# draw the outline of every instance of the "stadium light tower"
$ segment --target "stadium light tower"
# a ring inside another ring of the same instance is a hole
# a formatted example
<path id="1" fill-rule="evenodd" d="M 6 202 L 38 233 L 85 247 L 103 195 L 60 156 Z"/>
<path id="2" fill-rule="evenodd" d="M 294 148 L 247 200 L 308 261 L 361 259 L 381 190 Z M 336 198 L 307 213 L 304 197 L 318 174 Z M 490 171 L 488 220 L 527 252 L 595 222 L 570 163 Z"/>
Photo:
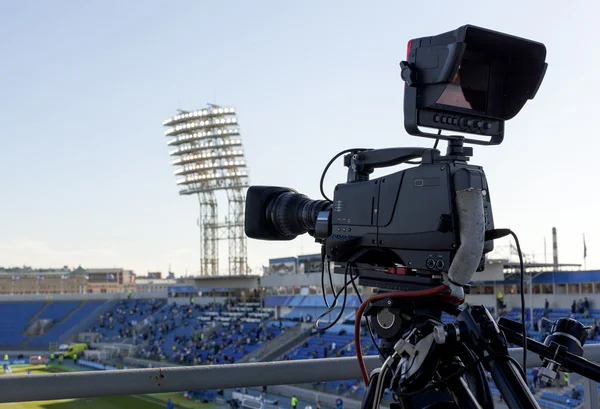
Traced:
<path id="1" fill-rule="evenodd" d="M 194 111 L 181 111 L 176 115 L 164 121 L 165 135 L 169 138 L 168 145 L 174 148 L 168 153 L 175 158 L 172 163 L 176 168 L 175 174 L 180 177 L 176 182 L 181 188 L 180 195 L 198 195 L 200 216 L 199 220 L 200 234 L 200 274 L 212 276 L 219 274 L 218 240 L 227 239 L 229 243 L 229 275 L 239 275 L 248 273 L 246 243 L 244 227 L 245 191 L 249 184 L 248 173 L 235 108 L 209 104 L 206 108 Z M 228 202 L 228 215 L 224 224 L 220 224 L 218 218 L 218 203 L 215 193 L 219 190 L 226 190 Z"/>

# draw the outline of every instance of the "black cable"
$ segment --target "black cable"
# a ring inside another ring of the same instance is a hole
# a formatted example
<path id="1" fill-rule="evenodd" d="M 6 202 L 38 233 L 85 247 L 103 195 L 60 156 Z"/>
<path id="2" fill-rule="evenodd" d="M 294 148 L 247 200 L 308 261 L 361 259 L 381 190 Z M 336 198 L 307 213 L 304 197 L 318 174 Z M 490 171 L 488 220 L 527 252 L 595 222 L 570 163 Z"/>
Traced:
<path id="1" fill-rule="evenodd" d="M 324 302 L 328 309 L 330 307 L 326 297 L 326 291 L 324 278 L 325 274 L 325 263 L 326 257 L 325 250 L 325 246 L 323 243 L 321 250 L 321 281 L 322 293 Z M 334 292 L 333 288 L 332 291 Z"/>
<path id="2" fill-rule="evenodd" d="M 347 290 L 348 286 L 358 278 L 358 276 L 352 278 L 350 283 L 347 279 L 350 268 L 355 264 L 355 260 L 360 259 L 363 255 L 369 251 L 368 249 L 363 249 L 353 256 L 352 259 L 347 262 L 346 263 L 344 275 L 344 286 L 338 293 L 334 295 L 334 301 L 332 306 L 316 320 L 315 325 L 316 330 L 326 330 L 334 326 L 340 319 L 343 315 L 345 309 L 347 297 Z M 334 310 L 337 305 L 337 301 L 342 291 L 344 292 L 343 304 L 340 312 L 333 323 L 324 328 L 319 328 L 318 324 L 321 319 L 326 315 L 330 313 Z M 330 281 L 332 286 L 334 282 Z M 331 280 L 331 274 L 330 277 Z"/>
<path id="3" fill-rule="evenodd" d="M 347 296 L 347 289 L 350 284 L 347 280 L 350 263 L 347 262 L 344 275 L 344 282 L 345 284 L 341 290 L 335 295 L 333 305 L 325 312 L 318 317 L 315 323 L 315 328 L 318 330 L 324 331 L 329 329 L 336 325 L 343 315 L 346 306 Z M 344 295 L 342 304 L 341 309 L 335 320 L 324 328 L 319 328 L 319 323 L 321 319 L 330 313 L 335 309 L 337 305 L 337 301 L 342 291 Z M 352 281 L 356 279 L 356 276 Z"/>
<path id="4" fill-rule="evenodd" d="M 421 161 L 406 161 L 407 164 L 418 165 L 419 165 L 423 162 Z M 434 149 L 436 149 L 438 145 L 439 141 L 439 138 L 436 138 L 433 148 Z M 441 135 L 441 129 L 438 130 L 438 135 Z"/>
<path id="5" fill-rule="evenodd" d="M 332 274 L 329 261 L 327 261 L 326 269 L 327 267 L 327 269 L 330 286 L 332 292 L 335 296 L 335 290 L 333 282 Z"/>
<path id="6" fill-rule="evenodd" d="M 488 355 L 475 361 L 468 364 L 451 374 L 419 390 L 411 392 L 395 392 L 399 396 L 403 396 L 408 397 L 417 395 L 446 385 L 447 382 L 457 377 L 461 376 L 468 370 L 482 363 L 497 359 L 505 359 L 515 363 L 518 368 L 519 364 L 511 355 L 498 354 Z"/>
<path id="7" fill-rule="evenodd" d="M 325 167 L 321 176 L 320 181 L 320 192 L 324 199 L 331 202 L 332 200 L 328 198 L 324 191 L 324 180 L 328 170 L 335 160 L 341 156 L 347 153 L 353 153 L 361 151 L 370 150 L 365 148 L 349 148 L 351 149 L 346 149 L 340 152 L 333 157 L 328 163 Z"/>
<path id="8" fill-rule="evenodd" d="M 322 294 L 324 302 L 327 307 L 329 307 L 329 305 L 326 296 L 326 291 L 324 278 L 325 274 L 325 254 L 321 254 L 321 282 Z"/>
<path id="9" fill-rule="evenodd" d="M 377 343 L 375 339 L 371 325 L 369 320 L 366 316 L 365 318 L 365 322 L 366 321 L 370 337 L 374 345 L 378 352 L 379 356 L 383 356 L 382 352 Z M 358 297 L 360 304 L 363 302 L 356 285 L 354 281 L 352 280 L 351 279 L 351 283 Z M 352 279 L 353 276 L 351 272 L 351 274 L 350 273 Z M 358 274 L 356 277 L 358 278 Z M 361 343 L 361 347 L 362 349 L 362 345 Z"/>
<path id="10" fill-rule="evenodd" d="M 520 267 L 521 273 L 520 277 L 521 291 L 521 318 L 523 330 L 522 332 L 523 340 L 523 371 L 526 375 L 527 353 L 527 327 L 525 317 L 525 298 L 524 277 L 525 273 L 524 266 L 523 257 L 519 241 L 517 235 L 511 230 L 509 230 L 509 234 L 514 238 L 516 245 L 519 257 Z M 532 281 L 529 285 L 533 285 Z M 533 323 L 533 315 L 531 319 Z"/>
<path id="11" fill-rule="evenodd" d="M 325 286 L 324 277 L 325 273 L 325 269 L 327 269 L 331 290 L 334 296 L 336 294 L 333 282 L 331 270 L 329 261 L 326 260 L 325 245 L 322 245 L 321 258 L 321 283 L 323 299 L 325 304 L 327 308 L 331 308 L 331 307 L 326 297 L 327 292 Z"/>
<path id="12" fill-rule="evenodd" d="M 408 368 L 400 375 L 399 376 L 400 378 L 407 375 L 412 368 L 417 359 L 415 359 L 417 358 L 413 359 Z"/>

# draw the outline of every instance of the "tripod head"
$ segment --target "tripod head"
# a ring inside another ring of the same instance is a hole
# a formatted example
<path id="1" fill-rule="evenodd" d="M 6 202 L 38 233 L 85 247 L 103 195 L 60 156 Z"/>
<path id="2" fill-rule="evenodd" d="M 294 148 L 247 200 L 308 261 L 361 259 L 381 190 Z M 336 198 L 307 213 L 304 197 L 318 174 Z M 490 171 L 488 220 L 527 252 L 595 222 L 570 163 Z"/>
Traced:
<path id="1" fill-rule="evenodd" d="M 383 391 L 390 389 L 397 396 L 397 402 L 391 406 L 395 409 L 439 408 L 445 407 L 452 408 L 486 409 L 494 407 L 485 371 L 489 373 L 509 408 L 519 409 L 539 408 L 525 381 L 524 369 L 508 354 L 508 342 L 523 346 L 522 324 L 502 318 L 496 323 L 484 306 L 468 306 L 459 310 L 457 300 L 449 297 L 447 293 L 424 296 L 399 298 L 390 293 L 382 292 L 366 301 L 364 312 L 373 331 L 380 339 L 380 355 L 383 365 L 371 373 L 366 394 L 363 399 L 363 409 L 378 408 Z M 549 379 L 554 379 L 557 371 L 574 372 L 600 382 L 600 367 L 584 359 L 582 347 L 587 337 L 587 328 L 574 319 L 564 318 L 554 322 L 551 333 L 543 344 L 527 337 L 527 349 L 539 355 L 543 360 L 540 377 L 544 372 Z M 455 322 L 445 323 L 441 320 L 443 311 L 453 317 Z"/>
<path id="2" fill-rule="evenodd" d="M 461 408 L 494 407 L 483 368 L 509 379 L 512 390 L 522 379 L 508 354 L 507 344 L 490 315 L 484 307 L 468 307 L 461 311 L 454 300 L 444 294 L 425 297 L 409 298 L 383 298 L 369 304 L 365 311 L 373 331 L 380 337 L 382 368 L 373 372 L 363 406 L 368 409 L 377 406 L 380 394 L 388 387 L 398 395 L 398 407 L 404 409 L 430 407 L 444 401 L 447 406 L 453 402 Z M 458 318 L 456 324 L 445 325 L 441 319 L 443 311 Z M 466 382 L 451 374 L 466 374 Z M 520 400 L 528 398 L 526 392 L 514 398 Z M 520 385 L 522 390 L 528 391 L 526 385 Z M 535 403 L 533 396 L 528 399 Z"/>

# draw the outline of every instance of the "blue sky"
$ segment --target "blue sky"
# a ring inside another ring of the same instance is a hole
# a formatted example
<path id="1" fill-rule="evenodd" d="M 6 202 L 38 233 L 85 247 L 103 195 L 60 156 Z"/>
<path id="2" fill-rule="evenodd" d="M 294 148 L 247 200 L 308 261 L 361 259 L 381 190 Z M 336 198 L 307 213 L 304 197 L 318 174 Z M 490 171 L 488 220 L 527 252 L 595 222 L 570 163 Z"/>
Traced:
<path id="1" fill-rule="evenodd" d="M 549 69 L 538 95 L 506 127 L 505 143 L 496 147 L 476 147 L 473 162 L 485 166 L 491 189 L 496 226 L 513 228 L 520 236 L 525 251 L 543 260 L 544 236 L 551 250 L 551 226 L 559 228 L 560 261 L 583 262 L 582 233 L 586 233 L 589 267 L 600 267 L 598 141 L 597 132 L 591 127 L 598 117 L 598 52 L 596 47 L 598 6 L 593 2 L 484 2 L 318 1 L 294 2 L 270 1 L 44 1 L 0 3 L 0 96 L 0 108 L 3 130 L 0 169 L 3 194 L 0 203 L 0 265 L 123 267 L 141 272 L 172 269 L 180 275 L 198 270 L 197 202 L 191 197 L 179 197 L 161 122 L 179 109 L 198 109 L 209 101 L 237 107 L 252 183 L 289 186 L 318 199 L 318 178 L 329 157 L 343 148 L 357 146 L 381 147 L 430 145 L 431 141 L 408 136 L 403 129 L 401 80 L 398 63 L 404 58 L 408 39 L 444 32 L 469 23 L 540 41 L 547 45 Z M 268 258 L 319 251 L 308 236 L 289 243 L 249 242 L 249 263 L 254 268 L 267 263 Z M 345 179 L 341 162 L 329 173 L 327 188 Z"/>

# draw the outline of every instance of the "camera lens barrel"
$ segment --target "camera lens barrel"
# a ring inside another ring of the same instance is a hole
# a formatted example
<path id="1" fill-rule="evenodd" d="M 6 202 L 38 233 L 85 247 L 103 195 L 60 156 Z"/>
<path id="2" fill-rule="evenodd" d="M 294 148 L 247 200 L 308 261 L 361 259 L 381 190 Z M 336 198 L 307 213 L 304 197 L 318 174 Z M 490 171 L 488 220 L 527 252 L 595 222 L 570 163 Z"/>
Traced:
<path id="1" fill-rule="evenodd" d="M 331 206 L 331 202 L 324 200 L 312 200 L 302 194 L 287 191 L 280 194 L 272 198 L 269 202 L 266 208 L 266 219 L 273 229 L 283 236 L 295 236 L 306 233 L 310 231 L 314 231 L 319 213 L 328 210 Z"/>

